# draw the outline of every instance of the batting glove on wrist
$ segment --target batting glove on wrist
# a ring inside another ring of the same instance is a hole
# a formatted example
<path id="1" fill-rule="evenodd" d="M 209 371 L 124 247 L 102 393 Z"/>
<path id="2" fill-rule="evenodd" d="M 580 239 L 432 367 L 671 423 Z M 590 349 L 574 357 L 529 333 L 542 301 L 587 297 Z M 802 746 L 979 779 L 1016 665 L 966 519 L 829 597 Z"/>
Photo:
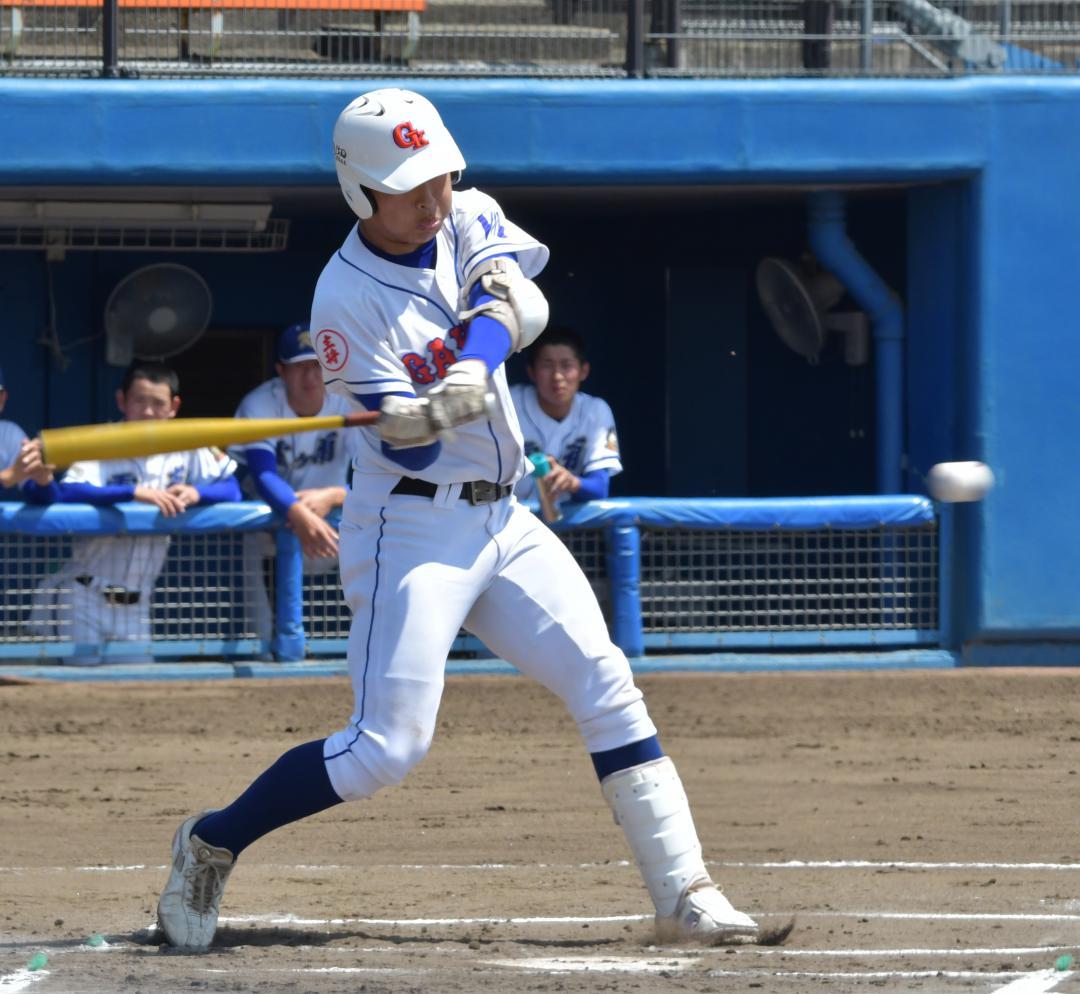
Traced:
<path id="1" fill-rule="evenodd" d="M 393 448 L 408 448 L 428 445 L 437 440 L 438 435 L 430 415 L 430 405 L 427 398 L 388 396 L 383 398 L 380 407 L 380 416 L 374 427 L 382 439 Z"/>
<path id="2" fill-rule="evenodd" d="M 444 431 L 475 420 L 485 415 L 488 409 L 487 390 L 488 371 L 485 363 L 478 359 L 465 359 L 454 364 L 440 384 L 427 393 L 426 399 L 430 402 L 429 418 L 437 431 Z"/>

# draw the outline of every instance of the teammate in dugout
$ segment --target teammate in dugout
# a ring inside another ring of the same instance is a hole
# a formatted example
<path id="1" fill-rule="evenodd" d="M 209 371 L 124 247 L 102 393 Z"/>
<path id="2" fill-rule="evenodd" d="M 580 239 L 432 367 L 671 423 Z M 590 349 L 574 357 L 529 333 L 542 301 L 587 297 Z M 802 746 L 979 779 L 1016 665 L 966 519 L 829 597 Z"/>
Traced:
<path id="1" fill-rule="evenodd" d="M 591 755 L 603 794 L 622 828 L 655 905 L 658 930 L 664 937 L 738 942 L 757 935 L 757 923 L 731 905 L 709 877 L 685 793 L 671 759 L 665 756 L 626 658 L 612 643 L 589 583 L 561 541 L 511 494 L 526 469 L 523 442 L 506 381 L 504 359 L 536 339 L 547 322 L 547 304 L 533 280 L 546 264 L 549 250 L 511 222 L 492 198 L 476 190 L 452 190 L 466 163 L 434 107 L 418 93 L 384 88 L 361 96 L 343 110 L 334 129 L 334 155 L 344 197 L 360 219 L 317 281 L 312 312 L 315 345 L 329 389 L 382 416 L 375 428 L 365 430 L 342 520 L 340 556 L 343 587 L 353 615 L 348 658 L 355 700 L 353 713 L 341 731 L 287 751 L 226 808 L 193 814 L 175 832 L 170 873 L 158 905 L 158 921 L 170 944 L 204 950 L 214 937 L 223 890 L 238 855 L 256 839 L 283 825 L 400 782 L 428 750 L 435 727 L 448 652 L 461 626 L 564 700 Z"/>
<path id="2" fill-rule="evenodd" d="M 169 535 L 111 535 L 73 539 L 71 557 L 37 592 L 27 628 L 38 635 L 67 637 L 77 644 L 149 640 L 151 633 L 150 607 L 155 582 L 163 566 L 170 541 Z M 43 464 L 39 440 L 26 442 L 18 463 L 31 480 L 22 487 L 27 500 L 39 503 L 70 502 L 107 506 L 131 500 L 155 505 L 163 516 L 172 517 L 195 505 L 240 500 L 240 488 L 233 474 L 237 464 L 222 452 L 208 448 L 139 458 L 76 462 L 57 481 L 51 467 Z M 158 362 L 137 362 L 128 368 L 115 398 L 124 421 L 163 420 L 175 418 L 180 406 L 178 377 L 174 371 Z M 102 654 L 80 652 L 59 661 L 70 665 L 95 666 L 107 660 Z M 130 653 L 107 657 L 114 662 L 145 662 L 153 659 L 141 649 Z"/>
<path id="3" fill-rule="evenodd" d="M 511 386 L 511 395 L 523 436 L 525 455 L 546 454 L 552 469 L 543 477 L 548 490 L 556 501 L 568 500 L 578 502 L 603 499 L 608 497 L 610 478 L 622 470 L 614 419 L 609 405 L 601 398 L 580 392 L 580 387 L 591 371 L 582 338 L 572 329 L 552 326 L 546 329 L 526 351 L 527 370 L 531 383 Z M 518 481 L 513 492 L 520 500 L 535 496 L 536 482 L 532 474 Z"/>
<path id="4" fill-rule="evenodd" d="M 287 435 L 256 442 L 229 452 L 246 471 L 245 489 L 266 502 L 282 517 L 297 536 L 303 550 L 305 575 L 319 574 L 337 567 L 338 533 L 325 517 L 344 502 L 349 468 L 359 437 L 357 432 L 341 428 Z M 235 414 L 236 418 L 284 418 L 346 414 L 352 409 L 348 399 L 326 392 L 320 365 L 313 349 L 308 325 L 300 322 L 283 330 L 277 339 L 275 376 L 249 392 L 242 400 Z M 266 533 L 249 533 L 244 536 L 245 572 L 249 582 L 246 609 L 260 638 L 269 640 L 273 621 L 263 577 L 263 559 L 274 554 L 273 542 Z"/>
<path id="5" fill-rule="evenodd" d="M 27 439 L 24 431 L 13 421 L 0 418 L 0 500 L 20 500 L 21 496 L 17 489 L 27 478 L 26 470 L 21 467 L 19 459 L 22 448 Z M 7 381 L 0 367 L 0 413 L 4 411 L 8 398 Z"/>

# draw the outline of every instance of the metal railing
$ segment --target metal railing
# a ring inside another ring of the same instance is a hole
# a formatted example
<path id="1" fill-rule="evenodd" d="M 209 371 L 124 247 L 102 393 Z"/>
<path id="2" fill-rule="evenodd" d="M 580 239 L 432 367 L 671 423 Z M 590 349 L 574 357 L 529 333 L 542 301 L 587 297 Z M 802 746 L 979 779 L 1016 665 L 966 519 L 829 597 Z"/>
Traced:
<path id="1" fill-rule="evenodd" d="M 899 497 L 757 500 L 628 499 L 572 506 L 555 528 L 595 589 L 615 642 L 629 655 L 640 656 L 649 648 L 922 646 L 942 643 L 943 604 L 938 521 L 933 505 L 923 497 Z M 264 504 L 217 504 L 163 520 L 152 507 L 130 503 L 102 509 L 74 504 L 35 508 L 0 503 L 0 660 L 78 657 L 116 660 L 270 656 L 291 661 L 310 655 L 345 655 L 350 619 L 335 563 L 305 564 L 295 534 L 281 526 Z M 119 555 L 134 554 L 134 542 L 164 542 L 162 570 L 138 589 L 117 588 L 86 574 L 86 541 L 116 541 Z M 454 646 L 458 652 L 487 652 L 477 640 L 462 633 Z"/>
<path id="2" fill-rule="evenodd" d="M 593 77 L 946 76 L 975 73 L 1075 73 L 1080 71 L 1080 0 L 727 0 L 0 0 L 0 73 L 10 76 L 302 76 Z"/>

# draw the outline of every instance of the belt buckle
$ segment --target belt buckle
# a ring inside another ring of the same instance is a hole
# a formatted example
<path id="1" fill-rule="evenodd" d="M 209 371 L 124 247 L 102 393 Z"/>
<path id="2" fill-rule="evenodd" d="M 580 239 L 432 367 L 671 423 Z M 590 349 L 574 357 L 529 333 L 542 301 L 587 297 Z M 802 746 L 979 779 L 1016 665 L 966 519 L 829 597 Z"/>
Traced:
<path id="1" fill-rule="evenodd" d="M 494 502 L 499 499 L 499 486 L 489 481 L 474 481 L 469 486 L 468 497 L 469 503 L 475 506 Z"/>

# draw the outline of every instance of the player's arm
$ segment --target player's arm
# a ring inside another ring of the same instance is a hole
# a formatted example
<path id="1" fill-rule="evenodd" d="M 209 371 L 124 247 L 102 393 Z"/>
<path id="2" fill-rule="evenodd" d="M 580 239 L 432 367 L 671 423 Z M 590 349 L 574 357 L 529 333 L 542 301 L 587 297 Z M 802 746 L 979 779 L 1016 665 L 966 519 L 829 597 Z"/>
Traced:
<path id="1" fill-rule="evenodd" d="M 285 519 L 289 527 L 296 535 L 305 554 L 315 558 L 336 556 L 338 549 L 338 534 L 326 520 L 299 500 L 296 493 L 286 480 L 277 472 L 276 458 L 273 452 L 265 448 L 251 447 L 245 451 L 245 460 L 258 494 L 278 514 Z"/>
<path id="2" fill-rule="evenodd" d="M 527 347 L 541 332 L 548 321 L 548 305 L 539 288 L 522 272 L 514 252 L 486 256 L 473 266 L 467 278 L 464 294 L 466 307 L 458 316 L 467 323 L 465 343 L 457 361 L 440 384 L 428 394 L 434 420 L 443 427 L 453 427 L 484 415 L 488 376 L 513 353 Z"/>
<path id="3" fill-rule="evenodd" d="M 567 494 L 569 500 L 576 502 L 605 499 L 609 495 L 610 473 L 605 469 L 595 469 L 578 476 L 549 455 L 551 469 L 544 477 L 550 493 L 555 497 Z"/>

